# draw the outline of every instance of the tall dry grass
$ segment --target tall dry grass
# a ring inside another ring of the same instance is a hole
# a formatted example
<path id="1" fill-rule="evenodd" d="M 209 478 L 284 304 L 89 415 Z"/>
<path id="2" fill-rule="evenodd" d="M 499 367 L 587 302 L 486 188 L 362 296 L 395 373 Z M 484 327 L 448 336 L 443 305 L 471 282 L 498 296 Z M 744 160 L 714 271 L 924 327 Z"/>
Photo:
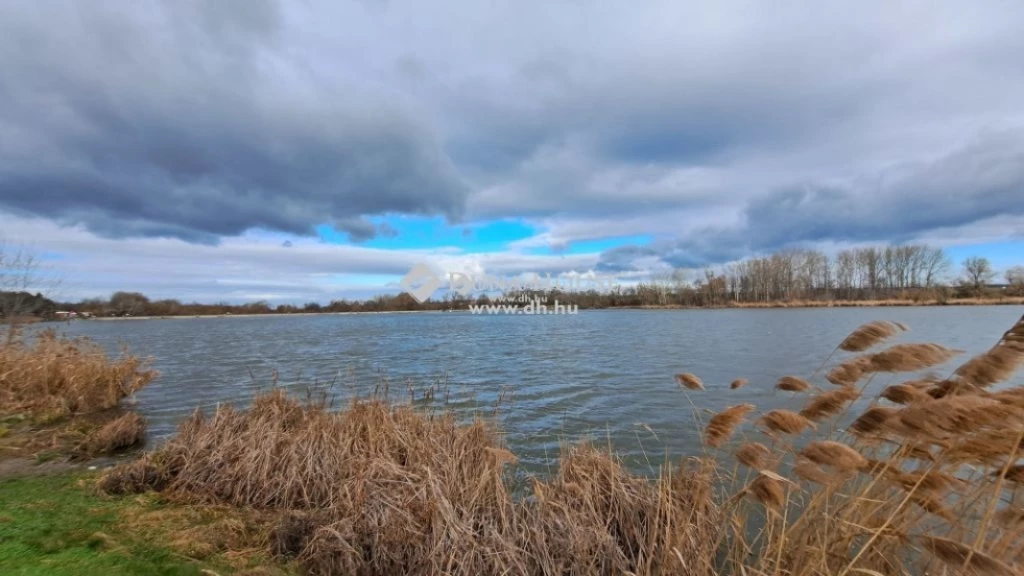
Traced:
<path id="1" fill-rule="evenodd" d="M 144 360 L 126 353 L 119 358 L 111 359 L 101 346 L 85 338 L 64 338 L 51 329 L 42 331 L 29 338 L 12 327 L 5 336 L 0 336 L 0 413 L 7 414 L 28 412 L 47 420 L 54 420 L 71 415 L 101 411 L 116 407 L 122 399 L 136 392 L 150 382 L 157 375 Z"/>
<path id="2" fill-rule="evenodd" d="M 156 375 L 146 361 L 125 352 L 119 358 L 112 358 L 97 344 L 85 338 L 68 339 L 51 330 L 44 330 L 30 337 L 12 327 L 0 340 L 0 416 L 16 415 L 14 428 L 5 429 L 0 449 L 0 458 L 20 458 L 47 453 L 63 454 L 79 459 L 114 453 L 142 444 L 145 440 L 146 423 L 140 415 L 118 409 L 121 401 L 149 383 Z"/>
<path id="3" fill-rule="evenodd" d="M 100 480 L 101 489 L 114 494 L 156 489 L 173 500 L 195 504 L 225 504 L 281 512 L 281 519 L 269 535 L 268 546 L 279 555 L 295 557 L 309 574 L 383 575 L 388 574 L 690 574 L 711 575 L 719 526 L 710 490 L 710 470 L 695 463 L 669 469 L 656 482 L 630 474 L 611 454 L 588 445 L 566 447 L 557 474 L 550 478 L 533 480 L 528 498 L 516 498 L 510 490 L 505 468 L 517 458 L 500 444 L 495 428 L 480 419 L 461 425 L 451 414 L 433 415 L 378 399 L 355 399 L 344 411 L 328 411 L 322 402 L 300 402 L 277 390 L 258 396 L 246 411 L 221 405 L 209 418 L 197 411 L 164 446 L 133 463 L 111 471 Z"/>
<path id="4" fill-rule="evenodd" d="M 810 576 L 958 574 L 1021 574 L 1024 550 L 1024 505 L 1016 492 L 1024 480 L 1024 387 L 1006 384 L 1024 359 L 1024 317 L 988 351 L 966 361 L 947 376 L 903 378 L 901 374 L 934 369 L 954 359 L 958 351 L 930 343 L 883 344 L 908 328 L 891 322 L 863 325 L 836 348 L 844 354 L 821 378 L 786 377 L 778 388 L 802 393 L 802 407 L 757 413 L 754 405 L 738 403 L 711 417 L 702 435 L 707 452 L 668 466 L 655 479 L 631 475 L 611 454 L 588 445 L 566 447 L 557 472 L 549 478 L 534 479 L 525 497 L 517 498 L 509 491 L 508 467 L 516 457 L 499 443 L 495 428 L 482 420 L 460 425 L 451 415 L 433 415 L 378 400 L 356 400 L 336 413 L 315 402 L 300 403 L 278 390 L 258 397 L 247 411 L 220 406 L 209 418 L 197 411 L 168 443 L 135 463 L 113 470 L 101 479 L 100 487 L 114 494 L 156 489 L 174 501 L 234 505 L 279 513 L 266 544 L 277 554 L 296 557 L 310 574 L 515 574 L 519 575 L 710 574 Z M 707 388 L 697 375 L 677 374 L 678 385 L 700 394 Z M 863 407 L 868 383 L 880 377 L 895 380 Z"/>

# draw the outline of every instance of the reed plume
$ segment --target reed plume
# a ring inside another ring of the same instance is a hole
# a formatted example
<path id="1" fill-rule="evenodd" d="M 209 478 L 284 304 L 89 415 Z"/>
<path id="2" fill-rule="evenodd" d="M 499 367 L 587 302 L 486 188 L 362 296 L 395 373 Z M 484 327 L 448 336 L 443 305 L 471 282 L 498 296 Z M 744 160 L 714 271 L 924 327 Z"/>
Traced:
<path id="1" fill-rule="evenodd" d="M 828 466 L 840 470 L 858 470 L 867 465 L 868 461 L 860 452 L 842 443 L 829 440 L 811 442 L 799 452 L 799 456 L 815 464 Z"/>
<path id="2" fill-rule="evenodd" d="M 757 477 L 748 487 L 748 492 L 755 500 L 759 502 L 767 508 L 778 510 L 784 506 L 785 502 L 785 493 L 780 481 L 768 475 L 761 473 Z"/>
<path id="3" fill-rule="evenodd" d="M 988 387 L 1007 379 L 1017 370 L 1024 359 L 1024 344 L 1017 342 L 1011 342 L 998 345 L 984 353 L 974 357 L 955 370 L 954 374 L 965 381 L 975 386 L 982 387 Z"/>
<path id="4" fill-rule="evenodd" d="M 793 469 L 793 473 L 801 479 L 823 485 L 827 485 L 836 481 L 841 478 L 834 474 L 830 474 L 821 469 L 817 464 L 805 459 L 798 459 Z"/>
<path id="5" fill-rule="evenodd" d="M 924 390 L 905 383 L 889 386 L 883 390 L 881 397 L 886 399 L 894 403 L 903 405 L 930 400 L 933 398 Z"/>
<path id="6" fill-rule="evenodd" d="M 748 442 L 740 446 L 736 451 L 734 455 L 739 462 L 745 466 L 756 469 L 764 468 L 770 456 L 771 452 L 767 447 L 760 443 L 754 442 Z"/>
<path id="7" fill-rule="evenodd" d="M 959 479 L 939 471 L 932 470 L 909 472 L 904 472 L 894 468 L 889 468 L 885 478 L 905 490 L 915 489 L 927 493 L 940 493 L 956 488 L 964 487 L 965 483 Z"/>
<path id="8" fill-rule="evenodd" d="M 1024 443 L 1021 442 L 1019 430 L 994 427 L 959 437 L 954 437 L 952 444 L 942 449 L 941 456 L 944 460 L 954 464 L 973 463 L 985 466 L 999 466 L 1008 458 L 1015 458 L 1024 448 Z"/>
<path id="9" fill-rule="evenodd" d="M 881 406 L 875 406 L 868 409 L 859 416 L 849 427 L 854 434 L 861 435 L 868 435 L 880 431 L 887 422 L 897 414 L 898 410 L 889 407 Z"/>
<path id="10" fill-rule="evenodd" d="M 898 413 L 898 422 L 903 429 L 927 436 L 940 436 L 944 434 L 961 434 L 978 430 L 983 427 L 995 424 L 1004 424 L 1013 417 L 1020 414 L 1017 410 L 994 399 L 974 395 L 970 396 L 953 396 L 909 406 Z"/>
<path id="11" fill-rule="evenodd" d="M 818 421 L 838 414 L 843 411 L 848 403 L 860 397 L 860 391 L 855 387 L 841 387 L 834 390 L 823 392 L 811 398 L 800 411 L 800 415 L 812 421 Z"/>
<path id="12" fill-rule="evenodd" d="M 995 346 L 983 353 L 970 359 L 954 371 L 955 376 L 975 386 L 984 388 L 1008 379 L 1024 361 L 1024 315 L 1010 329 L 1005 332 Z"/>
<path id="13" fill-rule="evenodd" d="M 759 420 L 768 430 L 785 434 L 797 434 L 808 428 L 815 428 L 814 423 L 808 419 L 795 412 L 787 410 L 777 409 L 767 413 Z"/>
<path id="14" fill-rule="evenodd" d="M 838 346 L 842 350 L 850 352 L 860 352 L 868 349 L 893 336 L 898 333 L 906 330 L 906 326 L 899 323 L 888 321 L 874 321 L 865 324 L 859 327 L 846 337 Z"/>
<path id="15" fill-rule="evenodd" d="M 928 395 L 935 399 L 945 398 L 950 396 L 969 395 L 978 394 L 982 389 L 965 381 L 957 379 L 941 380 L 925 390 Z"/>
<path id="16" fill-rule="evenodd" d="M 950 349 L 934 343 L 909 343 L 895 345 L 883 351 L 870 355 L 869 366 L 866 371 L 875 372 L 904 372 L 921 370 L 944 363 L 962 351 Z"/>
<path id="17" fill-rule="evenodd" d="M 783 391 L 802 392 L 810 389 L 811 385 L 804 379 L 794 376 L 782 376 L 775 385 L 775 388 Z"/>
<path id="18" fill-rule="evenodd" d="M 832 368 L 826 375 L 826 379 L 833 384 L 841 386 L 854 386 L 863 377 L 870 367 L 870 358 L 866 356 L 861 356 L 843 361 Z"/>
<path id="19" fill-rule="evenodd" d="M 755 406 L 751 404 L 743 404 L 732 406 L 716 414 L 710 419 L 705 431 L 705 442 L 712 447 L 717 447 L 727 440 L 731 437 L 735 429 L 743 420 L 747 414 L 755 409 Z"/>
<path id="20" fill-rule="evenodd" d="M 686 388 L 692 390 L 704 390 L 704 385 L 700 378 L 691 373 L 680 373 L 675 376 L 677 383 Z"/>
<path id="21" fill-rule="evenodd" d="M 739 378 L 735 380 L 730 384 L 730 389 L 734 389 L 733 390 L 741 388 L 747 384 L 748 380 L 744 378 Z"/>
<path id="22" fill-rule="evenodd" d="M 945 538 L 934 536 L 918 536 L 921 546 L 954 571 L 962 571 L 979 576 L 1018 576 L 1017 571 L 997 559 L 987 555 L 964 544 Z"/>

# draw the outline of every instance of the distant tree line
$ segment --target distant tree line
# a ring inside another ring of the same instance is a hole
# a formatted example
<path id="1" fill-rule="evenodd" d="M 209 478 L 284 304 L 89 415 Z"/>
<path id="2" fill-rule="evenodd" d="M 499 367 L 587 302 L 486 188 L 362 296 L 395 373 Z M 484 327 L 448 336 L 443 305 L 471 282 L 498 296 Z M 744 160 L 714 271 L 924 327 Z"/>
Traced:
<path id="1" fill-rule="evenodd" d="M 877 300 L 936 301 L 975 297 L 1024 296 L 1024 265 L 1005 270 L 1005 283 L 994 284 L 996 273 L 987 258 L 967 257 L 957 270 L 942 249 L 922 244 L 846 249 L 832 256 L 818 250 L 790 250 L 698 271 L 678 269 L 631 286 L 620 286 L 610 292 L 578 291 L 517 292 L 503 295 L 507 298 L 537 298 L 575 304 L 584 309 L 598 308 L 662 306 L 710 307 L 781 302 L 865 301 Z M 382 295 L 366 300 L 334 300 L 326 304 L 311 302 L 301 305 L 286 304 L 272 305 L 264 300 L 245 304 L 217 303 L 184 303 L 175 299 L 151 299 L 140 292 L 119 291 L 106 300 L 97 298 L 58 305 L 38 295 L 0 292 L 0 310 L 15 300 L 19 308 L 42 317 L 59 308 L 99 316 L 157 316 L 415 311 L 414 310 L 463 310 L 474 304 L 489 304 L 497 300 L 484 294 L 470 298 L 451 292 L 418 304 L 409 294 Z"/>

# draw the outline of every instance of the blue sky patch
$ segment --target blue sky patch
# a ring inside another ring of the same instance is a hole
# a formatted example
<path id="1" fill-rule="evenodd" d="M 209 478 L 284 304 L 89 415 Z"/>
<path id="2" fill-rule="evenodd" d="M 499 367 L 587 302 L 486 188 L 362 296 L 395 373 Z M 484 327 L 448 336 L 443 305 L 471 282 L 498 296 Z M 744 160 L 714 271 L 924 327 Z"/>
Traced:
<path id="1" fill-rule="evenodd" d="M 1024 255 L 1024 241 L 1000 242 L 949 247 L 944 250 L 953 263 L 952 271 L 956 274 L 962 270 L 961 264 L 965 258 L 973 256 L 982 256 L 989 260 L 996 271 L 1000 273 L 999 281 L 1003 280 L 1001 274 L 1005 268 L 1020 264 L 1021 260 Z"/>
<path id="2" fill-rule="evenodd" d="M 389 216 L 368 219 L 378 226 L 391 230 L 394 234 L 383 234 L 359 244 L 366 247 L 392 250 L 411 249 L 425 249 L 447 247 L 457 247 L 469 253 L 502 251 L 512 242 L 537 235 L 537 229 L 521 220 L 503 220 L 450 226 L 443 217 L 430 218 L 407 216 Z M 326 242 L 345 244 L 352 243 L 346 233 L 334 230 L 330 225 L 322 225 L 317 228 L 318 236 Z"/>

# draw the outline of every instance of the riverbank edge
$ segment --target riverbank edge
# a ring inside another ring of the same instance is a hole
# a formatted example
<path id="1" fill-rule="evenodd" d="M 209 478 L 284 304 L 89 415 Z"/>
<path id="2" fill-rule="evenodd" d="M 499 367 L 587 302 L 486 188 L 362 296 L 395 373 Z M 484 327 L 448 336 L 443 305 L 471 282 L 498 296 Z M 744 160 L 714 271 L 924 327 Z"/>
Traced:
<path id="1" fill-rule="evenodd" d="M 732 303 L 720 306 L 688 306 L 671 304 L 663 305 L 621 306 L 580 309 L 588 311 L 595 310 L 607 311 L 624 310 L 706 310 L 755 309 L 849 308 L 935 307 L 940 306 L 1024 306 L 1024 297 L 1007 297 L 1005 298 L 983 298 L 939 300 L 874 300 L 852 301 L 792 301 Z M 309 312 L 252 314 L 221 314 L 153 316 L 103 317 L 87 318 L 91 321 L 115 321 L 226 318 L 248 318 L 310 316 L 378 315 L 405 314 L 474 313 L 470 310 L 398 310 L 390 311 Z"/>

